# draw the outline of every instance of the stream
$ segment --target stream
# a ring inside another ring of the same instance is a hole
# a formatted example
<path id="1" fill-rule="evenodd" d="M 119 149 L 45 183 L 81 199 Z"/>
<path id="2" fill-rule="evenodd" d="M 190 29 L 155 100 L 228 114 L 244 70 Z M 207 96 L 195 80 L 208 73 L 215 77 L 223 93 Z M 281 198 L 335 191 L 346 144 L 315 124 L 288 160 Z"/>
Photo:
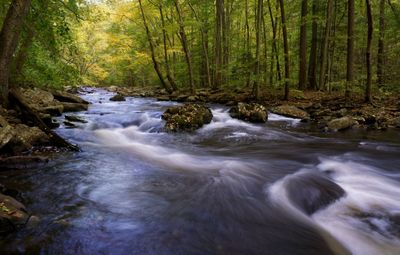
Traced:
<path id="1" fill-rule="evenodd" d="M 92 103 L 88 111 L 75 114 L 87 121 L 76 128 L 60 127 L 55 131 L 82 148 L 81 152 L 58 155 L 47 165 L 28 170 L 1 172 L 0 183 L 22 191 L 27 209 L 41 219 L 36 227 L 23 229 L 0 241 L 0 254 L 151 254 L 160 255 L 225 254 L 318 255 L 341 254 L 368 255 L 400 255 L 400 135 L 398 131 L 374 132 L 351 130 L 341 133 L 322 133 L 297 120 L 270 114 L 267 124 L 252 124 L 230 118 L 227 107 L 210 104 L 214 117 L 210 124 L 193 133 L 166 133 L 163 129 L 162 113 L 167 107 L 180 104 L 173 102 L 161 102 L 147 98 L 128 98 L 123 102 L 108 101 L 113 94 L 104 90 L 87 88 L 81 96 Z M 303 202 L 318 196 L 318 192 L 303 183 L 313 183 L 328 194 L 339 188 L 345 191 L 345 196 L 330 203 L 317 200 L 312 211 L 300 207 Z"/>

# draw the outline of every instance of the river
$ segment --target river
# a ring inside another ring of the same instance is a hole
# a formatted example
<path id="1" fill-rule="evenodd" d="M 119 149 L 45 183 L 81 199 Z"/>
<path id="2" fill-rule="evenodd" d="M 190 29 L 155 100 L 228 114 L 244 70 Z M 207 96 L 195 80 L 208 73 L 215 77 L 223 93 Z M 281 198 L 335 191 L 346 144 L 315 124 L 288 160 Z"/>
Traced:
<path id="1" fill-rule="evenodd" d="M 227 107 L 210 104 L 214 117 L 212 123 L 193 133 L 165 133 L 161 113 L 168 107 L 179 103 L 161 102 L 147 98 L 129 98 L 124 102 L 110 102 L 111 93 L 100 89 L 89 89 L 81 96 L 92 103 L 88 111 L 76 114 L 87 121 L 76 128 L 60 127 L 58 133 L 81 147 L 82 152 L 58 155 L 47 165 L 30 170 L 1 172 L 0 182 L 23 191 L 26 207 L 41 219 L 36 227 L 24 229 L 0 241 L 1 254 L 158 254 L 162 255 L 223 254 L 319 255 L 340 254 L 371 255 L 400 255 L 400 133 L 395 131 L 371 132 L 353 130 L 342 133 L 322 133 L 297 120 L 270 114 L 267 124 L 251 124 L 230 118 Z M 314 201 L 319 189 L 328 194 L 335 191 L 330 189 L 343 189 L 346 195 L 335 201 Z M 300 206 L 311 199 L 316 207 L 311 211 Z M 303 184 L 312 183 L 317 189 Z"/>

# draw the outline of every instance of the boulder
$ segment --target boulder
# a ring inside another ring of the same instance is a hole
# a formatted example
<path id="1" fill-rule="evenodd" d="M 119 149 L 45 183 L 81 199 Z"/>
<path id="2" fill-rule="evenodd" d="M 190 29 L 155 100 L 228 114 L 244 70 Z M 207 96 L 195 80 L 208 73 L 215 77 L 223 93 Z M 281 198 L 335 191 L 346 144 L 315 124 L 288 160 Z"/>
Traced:
<path id="1" fill-rule="evenodd" d="M 72 122 L 87 123 L 87 121 L 78 116 L 74 115 L 65 115 L 65 119 L 68 121 Z"/>
<path id="2" fill-rule="evenodd" d="M 198 104 L 187 104 L 182 106 L 176 107 L 171 107 L 166 110 L 162 116 L 162 119 L 166 120 L 165 128 L 170 131 L 176 132 L 181 131 L 192 131 L 200 128 L 204 125 L 210 123 L 213 117 L 210 109 L 202 105 Z"/>
<path id="3" fill-rule="evenodd" d="M 15 154 L 16 153 L 21 152 L 29 150 L 34 146 L 36 145 L 40 145 L 49 143 L 50 140 L 48 136 L 41 130 L 37 127 L 29 127 L 23 124 L 18 124 L 13 127 L 13 130 L 14 134 L 12 138 L 9 143 L 9 144 Z"/>
<path id="4" fill-rule="evenodd" d="M 2 127 L 0 127 L 0 149 L 1 149 L 10 142 L 14 135 L 13 129 L 9 124 L 8 126 Z"/>
<path id="5" fill-rule="evenodd" d="M 32 167 L 36 167 L 44 165 L 48 163 L 49 159 L 45 157 L 37 156 L 11 156 L 13 157 L 8 157 L 4 158 L 0 157 L 0 169 L 4 170 L 15 169 L 28 169 Z"/>
<path id="6" fill-rule="evenodd" d="M 61 102 L 77 103 L 82 104 L 88 104 L 90 103 L 80 97 L 67 92 L 61 91 L 52 91 L 52 94 L 55 99 Z"/>
<path id="7" fill-rule="evenodd" d="M 338 185 L 326 177 L 322 175 L 315 173 L 301 173 L 290 177 L 287 181 L 286 187 L 289 198 L 295 206 L 308 215 L 311 215 L 317 211 L 324 208 L 339 199 L 345 195 L 345 191 Z"/>
<path id="8" fill-rule="evenodd" d="M 114 96 L 110 98 L 110 101 L 124 101 L 126 100 L 124 96 L 120 94 L 118 94 L 114 95 Z"/>
<path id="9" fill-rule="evenodd" d="M 346 117 L 339 118 L 331 120 L 327 125 L 328 129 L 332 131 L 339 131 L 347 129 L 352 127 L 357 124 L 358 124 L 357 121 L 350 117 L 346 116 Z"/>
<path id="10" fill-rule="evenodd" d="M 61 102 L 61 103 L 64 108 L 64 112 L 73 112 L 84 111 L 88 109 L 88 104 L 74 103 L 65 102 Z"/>
<path id="11" fill-rule="evenodd" d="M 232 107 L 229 112 L 231 117 L 254 123 L 264 123 L 266 122 L 268 118 L 268 114 L 266 109 L 263 105 L 252 103 L 253 104 L 238 103 L 237 106 Z"/>
<path id="12" fill-rule="evenodd" d="M 13 198 L 2 194 L 0 194 L 0 235 L 8 234 L 16 230 L 21 227 L 25 226 L 30 220 L 30 215 L 28 214 L 24 205 Z"/>
<path id="13" fill-rule="evenodd" d="M 294 106 L 288 105 L 283 105 L 275 107 L 274 107 L 270 109 L 271 112 L 276 114 L 292 118 L 295 118 L 305 120 L 310 120 L 310 115 L 305 111 L 298 108 Z"/>
<path id="14" fill-rule="evenodd" d="M 42 107 L 33 107 L 38 111 L 41 113 L 48 114 L 50 114 L 52 116 L 61 116 L 64 111 L 64 109 L 63 105 L 59 104 L 61 105 L 53 105 Z"/>

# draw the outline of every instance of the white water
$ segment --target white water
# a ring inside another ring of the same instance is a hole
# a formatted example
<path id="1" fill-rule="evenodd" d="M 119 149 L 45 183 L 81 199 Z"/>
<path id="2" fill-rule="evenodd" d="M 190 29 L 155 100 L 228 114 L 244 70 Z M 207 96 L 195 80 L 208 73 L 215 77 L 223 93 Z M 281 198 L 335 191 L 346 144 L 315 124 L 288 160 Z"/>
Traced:
<path id="1" fill-rule="evenodd" d="M 331 159 L 321 159 L 321 163 L 315 169 L 329 175 L 335 183 L 342 187 L 345 191 L 346 195 L 337 201 L 325 208 L 315 213 L 310 217 L 298 209 L 289 199 L 285 187 L 286 181 L 295 176 L 305 172 L 316 171 L 309 169 L 305 169 L 284 178 L 269 186 L 267 191 L 272 201 L 278 206 L 283 208 L 299 220 L 317 228 L 329 244 L 331 235 L 354 255 L 393 255 L 400 254 L 400 228 L 399 224 L 400 208 L 400 187 L 399 183 L 384 176 L 380 170 L 369 166 L 349 161 L 341 160 L 337 158 Z M 330 233 L 327 237 L 325 232 Z"/>

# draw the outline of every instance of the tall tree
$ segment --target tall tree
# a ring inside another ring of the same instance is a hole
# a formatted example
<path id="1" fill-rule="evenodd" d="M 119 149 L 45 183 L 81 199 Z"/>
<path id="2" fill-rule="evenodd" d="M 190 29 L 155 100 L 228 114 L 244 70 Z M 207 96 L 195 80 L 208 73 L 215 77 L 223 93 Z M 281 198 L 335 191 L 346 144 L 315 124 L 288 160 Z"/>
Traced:
<path id="1" fill-rule="evenodd" d="M 6 107 L 8 106 L 9 82 L 11 67 L 12 60 L 18 44 L 20 35 L 24 24 L 24 21 L 29 11 L 31 3 L 31 0 L 13 0 L 10 5 L 1 30 L 0 35 L 0 90 L 1 104 Z"/>
<path id="2" fill-rule="evenodd" d="M 155 52 L 155 48 L 151 34 L 148 26 L 147 21 L 142 4 L 142 0 L 138 0 L 139 5 L 142 18 L 146 33 L 150 48 L 152 61 L 153 62 L 153 66 L 156 72 L 160 82 L 162 84 L 163 88 L 167 90 L 170 94 L 174 91 L 173 90 L 166 82 L 161 72 L 159 64 L 156 58 Z"/>
<path id="3" fill-rule="evenodd" d="M 325 85 L 327 73 L 328 52 L 330 44 L 331 39 L 330 38 L 333 19 L 334 9 L 333 11 L 334 5 L 334 1 L 332 0 L 328 0 L 327 8 L 326 12 L 325 31 L 323 38 L 323 44 L 321 52 L 321 62 L 320 67 L 321 65 L 319 80 L 319 86 L 321 89 L 325 89 Z"/>
<path id="4" fill-rule="evenodd" d="M 354 81 L 354 29 L 355 9 L 355 5 L 354 0 L 348 0 L 348 16 L 347 37 L 347 73 L 346 78 L 345 97 L 347 101 L 350 97 L 350 89 Z"/>
<path id="5" fill-rule="evenodd" d="M 256 62 L 255 75 L 255 79 L 256 79 L 253 85 L 253 90 L 255 99 L 258 100 L 259 98 L 259 89 L 261 78 L 261 65 L 260 60 L 261 36 L 262 30 L 261 32 L 261 27 L 263 11 L 263 0 L 258 0 L 257 3 L 256 24 Z"/>
<path id="6" fill-rule="evenodd" d="M 172 74 L 169 62 L 168 54 L 167 49 L 167 38 L 166 27 L 163 9 L 163 5 L 161 4 L 158 6 L 161 20 L 162 27 L 163 43 L 164 55 L 165 67 L 167 75 L 167 78 L 173 90 L 177 90 L 178 89 L 175 81 Z"/>
<path id="7" fill-rule="evenodd" d="M 215 75 L 214 88 L 220 87 L 223 83 L 223 39 L 224 7 L 224 0 L 216 0 L 216 24 L 215 35 L 216 33 L 215 40 Z"/>
<path id="8" fill-rule="evenodd" d="M 289 99 L 289 90 L 290 80 L 289 82 L 290 76 L 290 69 L 289 64 L 290 66 L 289 57 L 289 49 L 287 33 L 287 28 L 285 12 L 284 6 L 284 2 L 283 0 L 279 0 L 280 9 L 281 13 L 282 28 L 283 38 L 284 50 L 285 70 L 285 82 L 284 95 L 284 99 L 287 100 Z"/>
<path id="9" fill-rule="evenodd" d="M 367 40 L 366 58 L 367 76 L 367 81 L 365 93 L 365 101 L 369 103 L 369 101 L 370 103 L 372 98 L 371 95 L 372 79 L 372 75 L 371 54 L 372 40 L 373 34 L 373 21 L 371 5 L 370 0 L 364 0 L 366 1 L 367 21 L 368 25 Z"/>
<path id="10" fill-rule="evenodd" d="M 380 0 L 379 9 L 379 34 L 378 45 L 377 66 L 377 77 L 378 81 L 377 82 L 379 87 L 381 87 L 385 84 L 384 77 L 384 73 L 383 68 L 384 70 L 385 49 L 384 39 L 385 37 L 385 4 L 386 0 Z"/>
<path id="11" fill-rule="evenodd" d="M 307 33 L 307 23 L 308 5 L 308 1 L 306 0 L 302 0 L 301 5 L 301 20 L 300 31 L 299 52 L 299 83 L 298 85 L 299 89 L 303 89 L 307 87 Z"/>
<path id="12" fill-rule="evenodd" d="M 311 45 L 309 61 L 308 77 L 309 89 L 311 89 L 316 90 L 318 86 L 317 85 L 317 60 L 318 38 L 318 19 L 317 15 L 318 3 L 319 0 L 313 0 L 312 5 L 312 34 Z"/>

